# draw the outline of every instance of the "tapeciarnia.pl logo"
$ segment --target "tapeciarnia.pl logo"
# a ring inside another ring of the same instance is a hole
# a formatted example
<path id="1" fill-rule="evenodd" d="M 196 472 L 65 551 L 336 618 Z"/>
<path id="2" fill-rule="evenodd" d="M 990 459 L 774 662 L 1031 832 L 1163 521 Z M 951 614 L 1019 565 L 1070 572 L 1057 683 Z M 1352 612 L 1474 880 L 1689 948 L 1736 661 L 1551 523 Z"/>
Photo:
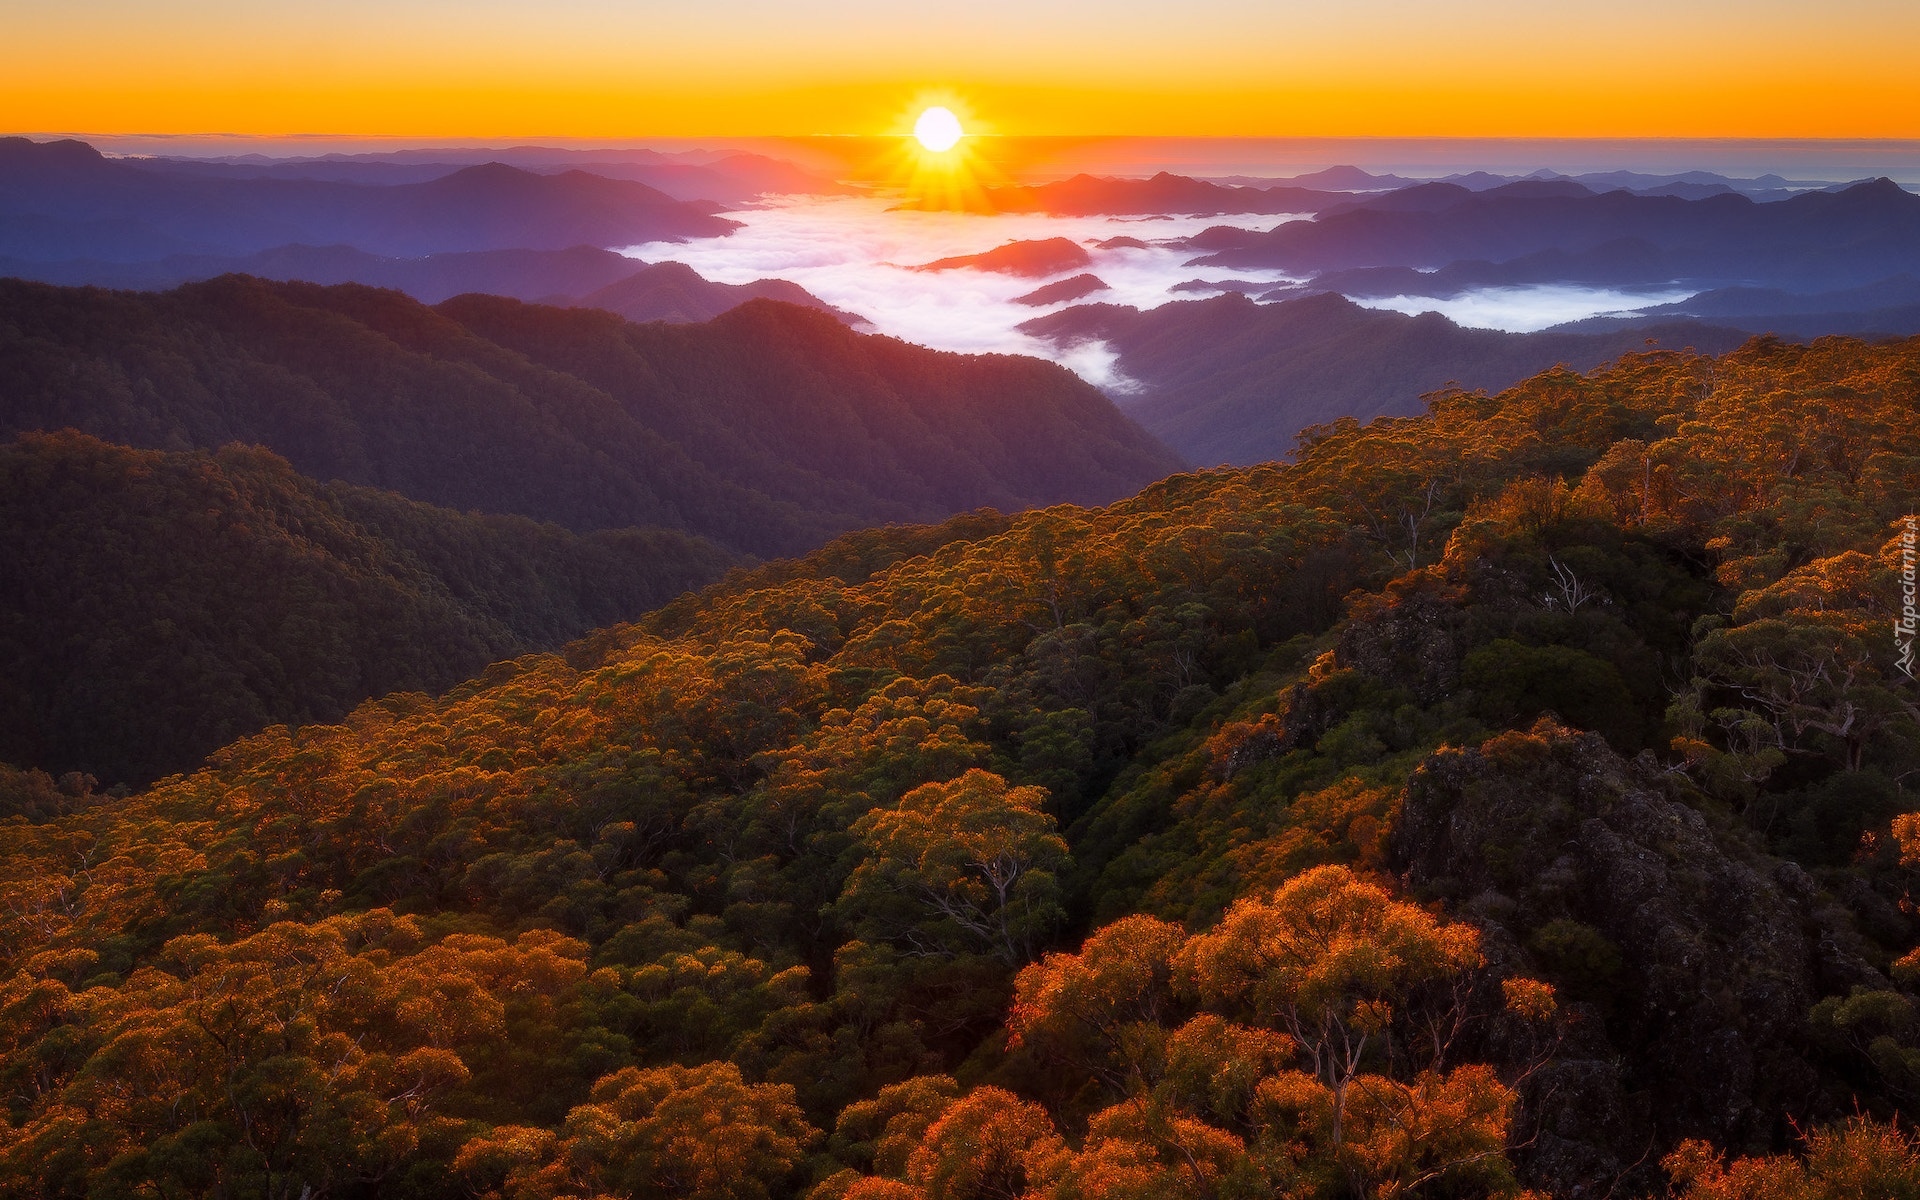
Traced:
<path id="1" fill-rule="evenodd" d="M 1900 543 L 1902 608 L 1894 620 L 1896 664 L 1909 678 L 1915 678 L 1916 633 L 1920 626 L 1920 613 L 1917 609 L 1916 572 L 1916 543 L 1920 538 L 1920 517 L 1909 515 L 1905 519 Z"/>

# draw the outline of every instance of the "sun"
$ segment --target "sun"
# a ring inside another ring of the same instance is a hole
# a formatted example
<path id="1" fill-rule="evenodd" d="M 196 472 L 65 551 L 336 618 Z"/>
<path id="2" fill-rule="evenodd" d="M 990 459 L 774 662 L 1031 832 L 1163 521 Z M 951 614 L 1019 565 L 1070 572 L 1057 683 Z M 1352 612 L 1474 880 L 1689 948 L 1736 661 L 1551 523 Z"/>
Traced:
<path id="1" fill-rule="evenodd" d="M 992 121 L 975 110 L 965 96 L 949 89 L 928 87 L 906 97 L 886 125 L 887 135 L 878 139 L 870 176 L 899 194 L 899 208 L 920 211 L 995 212 L 991 193 L 996 186 L 1010 182 L 987 153 L 997 142 Z"/>
<path id="2" fill-rule="evenodd" d="M 964 133 L 958 118 L 948 107 L 934 106 L 924 110 L 915 122 L 914 136 L 927 150 L 938 153 L 946 152 L 958 144 Z"/>

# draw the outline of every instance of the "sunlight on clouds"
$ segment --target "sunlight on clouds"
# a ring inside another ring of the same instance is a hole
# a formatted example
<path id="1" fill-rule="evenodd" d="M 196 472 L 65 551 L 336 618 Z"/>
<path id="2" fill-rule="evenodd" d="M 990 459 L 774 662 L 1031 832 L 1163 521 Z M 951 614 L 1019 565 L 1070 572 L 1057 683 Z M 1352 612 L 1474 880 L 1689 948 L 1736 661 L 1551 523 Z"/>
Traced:
<path id="1" fill-rule="evenodd" d="M 1632 292 L 1567 285 L 1550 284 L 1474 289 L 1449 298 L 1405 296 L 1357 299 L 1363 306 L 1412 314 L 1435 311 L 1464 326 L 1520 332 L 1530 332 L 1599 315 L 1620 315 L 1649 306 L 1686 299 L 1695 293 L 1685 288 Z"/>
<path id="2" fill-rule="evenodd" d="M 1045 283 L 1081 273 L 1095 274 L 1109 289 L 1070 303 L 1110 303 L 1145 309 L 1220 293 L 1174 287 L 1194 280 L 1281 285 L 1296 280 L 1282 272 L 1186 265 L 1195 253 L 1163 244 L 1220 224 L 1267 230 L 1293 217 L 1070 217 L 901 210 L 875 197 L 794 197 L 728 215 L 745 226 L 728 238 L 642 244 L 622 251 L 645 261 L 681 261 L 715 281 L 737 284 L 770 277 L 792 280 L 835 307 L 860 315 L 879 332 L 931 348 L 968 353 L 1017 353 L 1052 359 L 1111 392 L 1125 393 L 1132 385 L 1118 370 L 1112 350 L 1098 343 L 1058 347 L 1017 331 L 1023 321 L 1070 306 L 1067 302 L 1037 307 L 1016 302 Z M 1484 288 L 1446 299 L 1401 296 L 1358 301 L 1365 306 L 1414 314 L 1437 310 L 1462 325 L 1521 332 L 1685 298 L 1686 289 L 1632 292 L 1561 285 Z M 1013 241 L 1065 237 L 1087 246 L 1093 265 L 1040 278 L 963 269 L 929 273 L 910 268 L 939 258 L 980 253 Z M 1119 237 L 1139 239 L 1146 246 L 1100 249 L 1096 243 Z"/>
<path id="3" fill-rule="evenodd" d="M 1266 230 L 1289 218 L 1266 216 L 1148 219 L 1121 217 L 1061 217 L 896 210 L 887 199 L 855 198 L 791 198 L 728 215 L 746 226 L 729 237 L 681 243 L 648 243 L 623 252 L 646 261 L 680 261 L 719 282 L 742 283 L 771 276 L 792 280 L 830 304 L 867 318 L 879 332 L 942 350 L 1031 354 L 1057 360 L 1098 385 L 1125 390 L 1114 371 L 1111 351 L 1083 345 L 1061 350 L 1016 331 L 1017 324 L 1067 305 L 1034 307 L 1014 302 L 1050 280 L 1081 273 L 1079 269 L 1041 278 L 967 270 L 926 273 L 909 268 L 940 258 L 984 252 L 1011 241 L 1064 237 L 1087 245 L 1094 264 L 1083 269 L 1100 277 L 1111 288 L 1085 300 L 1147 308 L 1184 297 L 1169 291 L 1175 284 L 1194 279 L 1254 278 L 1279 284 L 1290 281 L 1285 274 L 1184 266 L 1193 253 L 1161 245 L 1105 250 L 1089 244 L 1125 235 L 1148 242 L 1184 237 L 1219 223 Z"/>

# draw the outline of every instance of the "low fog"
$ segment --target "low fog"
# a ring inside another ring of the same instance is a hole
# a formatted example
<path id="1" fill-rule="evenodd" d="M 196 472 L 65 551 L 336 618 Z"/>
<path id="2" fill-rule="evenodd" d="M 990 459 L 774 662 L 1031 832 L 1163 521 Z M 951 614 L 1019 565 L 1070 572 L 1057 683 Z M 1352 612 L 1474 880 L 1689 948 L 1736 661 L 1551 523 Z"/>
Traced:
<path id="1" fill-rule="evenodd" d="M 1283 272 L 1185 265 L 1197 254 L 1168 244 L 1219 224 L 1261 231 L 1300 217 L 1261 215 L 1185 217 L 1058 217 L 1025 214 L 987 215 L 894 209 L 888 199 L 869 197 L 791 197 L 727 215 L 745 226 L 728 237 L 640 244 L 622 251 L 640 260 L 684 262 L 709 279 L 734 284 L 772 276 L 794 281 L 831 305 L 865 318 L 877 332 L 946 351 L 1023 353 L 1058 361 L 1098 386 L 1123 393 L 1131 384 L 1114 369 L 1114 355 L 1099 344 L 1060 348 L 1016 331 L 1020 323 L 1076 303 L 1115 303 L 1147 309 L 1172 301 L 1204 298 L 1222 291 L 1176 286 L 1205 280 L 1252 293 L 1297 281 Z M 1440 311 L 1461 324 L 1521 332 L 1684 297 L 1685 291 L 1646 294 L 1552 285 L 1482 289 L 1447 299 L 1404 297 L 1363 300 L 1370 306 L 1409 312 Z M 1092 266 L 1038 278 L 968 269 L 922 272 L 910 268 L 942 258 L 980 253 L 1013 241 L 1065 237 L 1087 246 Z M 1017 301 L 1049 281 L 1084 273 L 1096 274 L 1109 288 L 1076 301 L 1037 306 Z M 1101 248 L 1096 244 L 1118 238 L 1137 239 L 1144 247 Z"/>

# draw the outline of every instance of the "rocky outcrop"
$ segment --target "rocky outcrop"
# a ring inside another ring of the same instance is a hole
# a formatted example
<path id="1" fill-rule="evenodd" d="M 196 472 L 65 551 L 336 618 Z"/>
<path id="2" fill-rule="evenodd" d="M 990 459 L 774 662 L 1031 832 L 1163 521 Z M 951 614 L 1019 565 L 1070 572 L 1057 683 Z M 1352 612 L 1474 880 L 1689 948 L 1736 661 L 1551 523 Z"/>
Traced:
<path id="1" fill-rule="evenodd" d="M 1777 1149 L 1789 1132 L 1782 1121 L 1844 1115 L 1850 1099 L 1823 1082 L 1808 1035 L 1807 1015 L 1820 996 L 1889 984 L 1861 955 L 1851 925 L 1798 866 L 1760 856 L 1683 800 L 1684 789 L 1649 764 L 1624 760 L 1599 737 L 1542 721 L 1530 731 L 1501 734 L 1472 749 L 1443 749 L 1410 778 L 1388 859 L 1414 893 L 1441 898 L 1485 927 L 1490 956 L 1555 982 L 1572 1002 L 1566 1040 L 1549 1064 L 1529 1078 L 1519 1160 L 1534 1184 L 1559 1195 L 1642 1194 L 1659 1186 L 1653 1163 L 1680 1138 L 1703 1137 L 1734 1150 Z"/>
<path id="2" fill-rule="evenodd" d="M 1460 683 L 1460 665 L 1466 653 L 1464 591 L 1431 571 L 1420 571 L 1398 578 L 1379 594 L 1359 597 L 1335 650 L 1336 664 L 1405 686 L 1421 705 L 1435 705 L 1456 694 Z"/>

